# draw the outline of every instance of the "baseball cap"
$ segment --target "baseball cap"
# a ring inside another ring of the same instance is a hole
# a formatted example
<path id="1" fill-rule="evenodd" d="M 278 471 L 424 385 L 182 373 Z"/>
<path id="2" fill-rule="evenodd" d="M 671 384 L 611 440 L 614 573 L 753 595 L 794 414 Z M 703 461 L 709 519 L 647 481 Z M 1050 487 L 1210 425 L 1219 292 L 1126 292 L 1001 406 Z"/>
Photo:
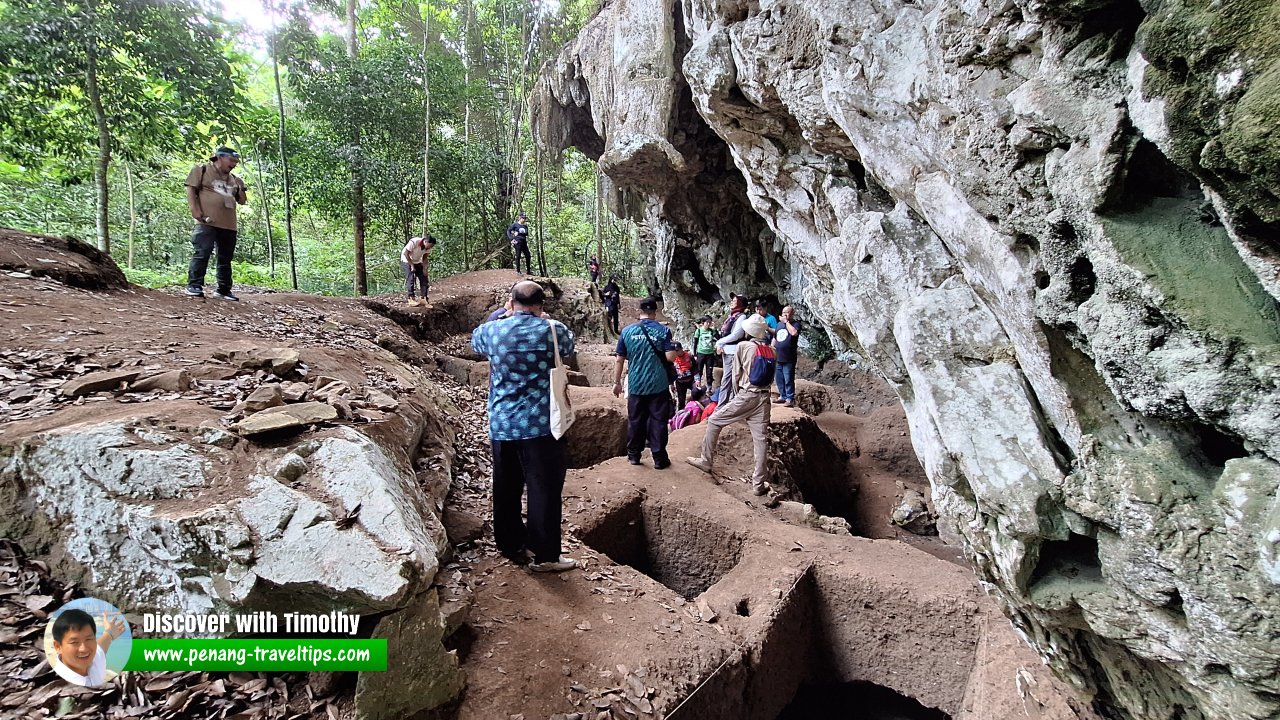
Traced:
<path id="1" fill-rule="evenodd" d="M 215 150 L 211 159 L 215 159 L 220 156 L 230 156 L 239 159 L 239 154 L 234 150 L 225 146 L 220 146 Z"/>
<path id="2" fill-rule="evenodd" d="M 651 296 L 641 301 L 639 305 L 640 310 L 648 312 L 653 312 L 657 310 L 657 300 Z"/>

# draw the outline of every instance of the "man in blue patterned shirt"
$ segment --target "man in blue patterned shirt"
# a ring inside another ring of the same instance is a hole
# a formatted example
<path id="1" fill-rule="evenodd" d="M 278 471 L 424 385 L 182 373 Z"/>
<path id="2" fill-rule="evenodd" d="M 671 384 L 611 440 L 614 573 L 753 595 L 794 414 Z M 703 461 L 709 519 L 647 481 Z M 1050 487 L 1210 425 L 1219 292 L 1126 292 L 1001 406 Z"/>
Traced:
<path id="1" fill-rule="evenodd" d="M 668 438 L 668 419 L 674 414 L 670 386 L 665 366 L 674 356 L 675 346 L 670 329 L 653 319 L 657 312 L 656 298 L 646 298 L 640 302 L 640 320 L 623 328 L 616 347 L 615 384 L 613 389 L 615 396 L 621 396 L 624 364 L 627 372 L 628 416 L 628 460 L 633 465 L 638 465 L 647 438 L 656 470 L 665 469 L 671 465 L 666 449 Z"/>
<path id="2" fill-rule="evenodd" d="M 502 554 L 518 564 L 528 563 L 530 551 L 533 556 L 532 571 L 558 572 L 576 568 L 576 561 L 561 556 L 562 493 L 567 465 L 564 440 L 555 440 L 550 431 L 550 370 L 554 364 L 551 332 L 555 330 L 560 356 L 569 357 L 574 351 L 574 335 L 561 323 L 543 316 L 545 292 L 537 282 L 521 281 L 511 291 L 513 315 L 481 324 L 472 334 L 472 348 L 490 358 L 490 380 L 488 408 L 493 467 L 493 519 L 495 543 Z M 521 518 L 521 497 L 528 488 L 528 529 Z"/>

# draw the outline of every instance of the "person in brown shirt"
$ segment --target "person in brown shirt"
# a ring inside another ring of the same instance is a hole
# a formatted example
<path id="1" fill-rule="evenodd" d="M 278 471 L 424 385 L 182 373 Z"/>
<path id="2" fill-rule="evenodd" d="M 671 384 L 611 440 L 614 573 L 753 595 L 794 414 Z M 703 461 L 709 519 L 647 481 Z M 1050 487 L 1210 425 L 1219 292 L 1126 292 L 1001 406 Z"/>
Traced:
<path id="1" fill-rule="evenodd" d="M 248 202 L 244 183 L 231 172 L 239 163 L 238 153 L 228 147 L 219 147 L 207 163 L 196 165 L 189 174 L 185 183 L 189 209 L 196 223 L 192 237 L 193 255 L 189 265 L 186 295 L 194 297 L 204 297 L 203 286 L 209 260 L 215 249 L 217 253 L 216 270 L 217 287 L 214 297 L 226 300 L 239 300 L 231 291 L 232 281 L 231 265 L 237 238 L 237 206 Z"/>

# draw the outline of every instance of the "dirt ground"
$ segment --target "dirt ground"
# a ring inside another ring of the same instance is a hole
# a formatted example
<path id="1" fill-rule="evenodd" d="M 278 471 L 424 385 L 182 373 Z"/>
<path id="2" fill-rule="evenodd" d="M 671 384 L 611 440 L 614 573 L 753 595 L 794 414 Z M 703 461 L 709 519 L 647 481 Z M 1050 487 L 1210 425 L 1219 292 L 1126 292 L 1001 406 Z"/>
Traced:
<path id="1" fill-rule="evenodd" d="M 740 426 L 724 433 L 724 464 L 714 479 L 679 461 L 698 452 L 704 425 L 672 433 L 673 468 L 662 471 L 614 458 L 570 472 L 565 489 L 565 552 L 584 565 L 566 574 L 539 576 L 503 560 L 491 546 L 484 399 L 487 372 L 467 348 L 467 332 L 501 302 L 517 274 L 499 269 L 434 282 L 431 308 L 407 308 L 397 295 L 361 300 L 237 289 L 241 303 L 185 298 L 176 290 L 124 288 L 57 243 L 0 233 L 0 443 L 9 444 L 47 428 L 115 414 L 186 415 L 218 422 L 242 388 L 228 388 L 211 361 L 219 349 L 246 338 L 307 349 L 313 372 L 366 383 L 386 350 L 426 370 L 460 406 L 457 455 L 447 509 L 455 551 L 436 579 L 445 605 L 461 627 L 448 641 L 461 657 L 468 687 L 449 716 L 462 719 L 763 718 L 807 716 L 816 696 L 838 708 L 866 687 L 920 704 L 919 717 L 991 718 L 1016 717 L 1091 718 L 1021 642 L 980 592 L 971 574 L 938 538 L 907 534 L 887 521 L 902 484 L 929 494 L 892 392 L 864 372 L 826 377 L 852 412 L 829 411 L 816 416 L 774 405 L 771 465 L 791 480 L 779 485 L 783 499 L 799 499 L 811 481 L 848 484 L 851 501 L 839 508 L 854 534 L 831 535 L 749 493 L 750 440 Z M 15 548 L 0 560 L 7 614 L 0 614 L 0 646 L 10 653 L 5 692 L 26 692 L 21 702 L 0 708 L 40 716 L 74 695 L 76 715 L 124 717 L 181 717 L 197 696 L 212 716 L 350 718 L 352 678 L 293 675 L 254 678 L 158 677 L 139 680 L 150 704 L 52 690 L 47 664 L 31 654 L 27 631 L 55 598 L 78 593 Z M 102 392 L 71 400 L 58 394 L 61 384 L 99 369 L 190 367 L 197 381 L 190 390 L 144 394 Z M 578 364 L 585 382 L 600 386 L 612 366 L 611 346 L 583 282 L 564 281 L 555 307 L 583 327 Z M 52 255 L 81 274 L 37 273 L 38 258 Z M 1015 672 L 1037 679 L 1031 703 L 1016 696 Z M 597 432 L 618 433 L 616 412 Z"/>

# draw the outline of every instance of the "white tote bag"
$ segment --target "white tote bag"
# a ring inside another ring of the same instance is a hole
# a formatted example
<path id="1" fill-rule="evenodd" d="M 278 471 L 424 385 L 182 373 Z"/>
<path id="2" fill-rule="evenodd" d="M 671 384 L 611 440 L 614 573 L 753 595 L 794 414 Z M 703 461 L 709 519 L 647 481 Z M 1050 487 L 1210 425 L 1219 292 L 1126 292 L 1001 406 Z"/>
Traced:
<path id="1" fill-rule="evenodd" d="M 554 365 L 550 371 L 550 429 L 554 438 L 559 439 L 565 435 L 575 420 L 575 413 L 569 398 L 567 369 L 561 364 L 558 348 L 558 342 L 553 321 L 548 320 L 552 338 Z"/>

